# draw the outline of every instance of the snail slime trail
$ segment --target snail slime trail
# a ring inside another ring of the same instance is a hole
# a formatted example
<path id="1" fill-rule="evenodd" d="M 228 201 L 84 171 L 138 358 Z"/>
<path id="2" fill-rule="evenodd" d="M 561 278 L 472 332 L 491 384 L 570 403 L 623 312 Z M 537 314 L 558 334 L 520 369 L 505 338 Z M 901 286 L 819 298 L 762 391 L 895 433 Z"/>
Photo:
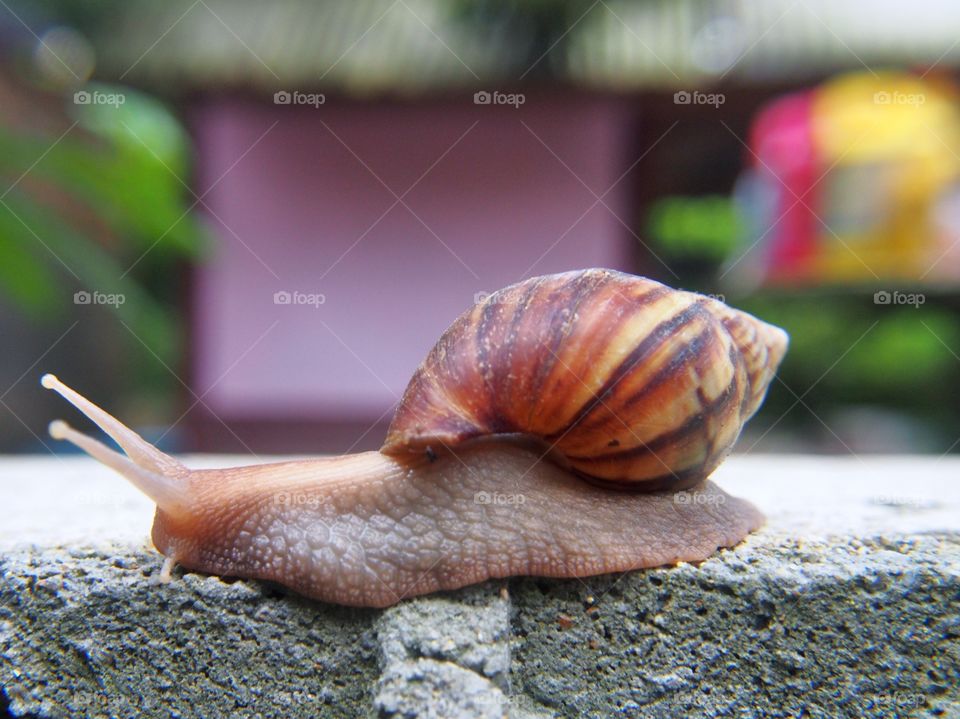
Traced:
<path id="1" fill-rule="evenodd" d="M 213 574 L 275 581 L 311 598 L 351 605 L 384 607 L 410 596 L 513 575 L 576 577 L 706 559 L 720 547 L 733 547 L 764 521 L 750 502 L 730 496 L 706 479 L 732 449 L 744 423 L 757 411 L 788 345 L 786 332 L 716 300 L 615 271 L 590 269 L 533 278 L 503 289 L 467 310 L 447 329 L 410 380 L 380 451 L 217 470 L 192 470 L 152 446 L 123 424 L 51 375 L 44 375 L 42 385 L 58 392 L 117 442 L 124 455 L 56 420 L 50 426 L 51 436 L 72 442 L 131 481 L 158 505 L 151 538 L 166 558 L 165 575 L 175 564 Z"/>

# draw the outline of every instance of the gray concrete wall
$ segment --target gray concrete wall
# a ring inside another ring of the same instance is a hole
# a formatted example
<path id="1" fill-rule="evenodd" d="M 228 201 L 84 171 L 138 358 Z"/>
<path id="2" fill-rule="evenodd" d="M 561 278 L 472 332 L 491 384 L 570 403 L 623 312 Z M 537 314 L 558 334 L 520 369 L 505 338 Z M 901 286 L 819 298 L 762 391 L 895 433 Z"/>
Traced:
<path id="1" fill-rule="evenodd" d="M 730 717 L 960 717 L 960 461 L 902 458 L 881 460 L 735 457 L 714 476 L 725 489 L 755 501 L 770 516 L 767 527 L 744 543 L 701 564 L 568 581 L 521 578 L 408 601 L 385 611 L 350 609 L 309 602 L 272 586 L 178 571 L 171 585 L 156 582 L 162 560 L 146 543 L 151 507 L 117 477 L 84 459 L 22 459 L 0 461 L 0 499 L 7 511 L 0 537 L 0 668 L 5 712 L 11 716 L 392 717 L 717 716 Z M 231 460 L 191 459 L 193 466 Z"/>

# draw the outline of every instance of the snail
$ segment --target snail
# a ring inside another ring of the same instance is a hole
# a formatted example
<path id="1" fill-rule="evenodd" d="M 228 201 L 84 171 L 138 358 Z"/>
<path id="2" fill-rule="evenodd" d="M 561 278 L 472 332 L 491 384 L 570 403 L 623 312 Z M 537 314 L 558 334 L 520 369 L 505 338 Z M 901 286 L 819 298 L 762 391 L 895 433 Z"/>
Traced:
<path id="1" fill-rule="evenodd" d="M 612 270 L 590 269 L 527 279 L 488 296 L 462 315 L 444 333 L 410 380 L 379 451 L 215 470 L 192 470 L 156 448 L 51 374 L 44 375 L 42 385 L 58 392 L 117 442 L 125 456 L 57 419 L 49 425 L 52 437 L 70 441 L 127 478 L 157 504 L 152 541 L 166 559 L 160 576 L 167 581 L 175 565 L 212 574 L 273 581 L 311 598 L 348 605 L 384 607 L 407 597 L 508 576 L 578 577 L 707 559 L 717 548 L 734 546 L 763 523 L 762 515 L 750 502 L 730 496 L 706 479 L 730 451 L 744 423 L 760 405 L 789 341 L 784 331 L 710 298 Z"/>

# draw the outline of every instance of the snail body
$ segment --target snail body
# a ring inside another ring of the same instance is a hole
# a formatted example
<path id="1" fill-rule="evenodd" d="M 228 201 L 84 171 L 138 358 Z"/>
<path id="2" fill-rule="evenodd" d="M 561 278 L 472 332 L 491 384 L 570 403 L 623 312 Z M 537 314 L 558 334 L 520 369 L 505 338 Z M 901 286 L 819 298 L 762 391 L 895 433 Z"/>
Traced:
<path id="1" fill-rule="evenodd" d="M 529 279 L 488 297 L 455 321 L 415 372 L 379 452 L 216 470 L 191 470 L 156 449 L 104 411 L 48 374 L 42 384 L 59 392 L 118 442 L 126 457 L 59 421 L 50 424 L 52 436 L 69 440 L 125 476 L 157 503 L 152 541 L 167 558 L 166 573 L 174 563 L 210 573 L 276 581 L 310 597 L 349 605 L 387 606 L 409 596 L 512 575 L 575 577 L 704 559 L 720 547 L 734 546 L 763 522 L 751 503 L 730 496 L 705 479 L 731 449 L 744 422 L 757 410 L 787 345 L 786 333 L 719 302 L 645 279 L 606 270 L 587 270 Z M 697 502 L 684 502 L 676 490 L 696 487 Z"/>

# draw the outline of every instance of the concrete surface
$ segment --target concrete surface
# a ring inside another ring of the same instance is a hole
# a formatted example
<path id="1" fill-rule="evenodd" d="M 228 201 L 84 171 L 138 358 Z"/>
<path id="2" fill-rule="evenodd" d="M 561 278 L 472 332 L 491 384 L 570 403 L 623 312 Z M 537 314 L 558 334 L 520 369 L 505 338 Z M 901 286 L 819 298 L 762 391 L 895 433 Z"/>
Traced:
<path id="1" fill-rule="evenodd" d="M 731 458 L 713 477 L 724 489 L 754 501 L 770 518 L 767 527 L 748 541 L 701 564 L 568 581 L 520 578 L 412 600 L 384 611 L 348 609 L 306 601 L 271 585 L 179 572 L 171 585 L 156 582 L 162 560 L 148 544 L 152 505 L 109 471 L 84 458 L 0 459 L 0 501 L 5 510 L 0 535 L 0 716 L 345 717 L 678 717 L 960 717 L 960 460 L 911 458 L 841 459 L 748 456 Z M 243 458 L 186 458 L 191 466 L 239 463 Z"/>

